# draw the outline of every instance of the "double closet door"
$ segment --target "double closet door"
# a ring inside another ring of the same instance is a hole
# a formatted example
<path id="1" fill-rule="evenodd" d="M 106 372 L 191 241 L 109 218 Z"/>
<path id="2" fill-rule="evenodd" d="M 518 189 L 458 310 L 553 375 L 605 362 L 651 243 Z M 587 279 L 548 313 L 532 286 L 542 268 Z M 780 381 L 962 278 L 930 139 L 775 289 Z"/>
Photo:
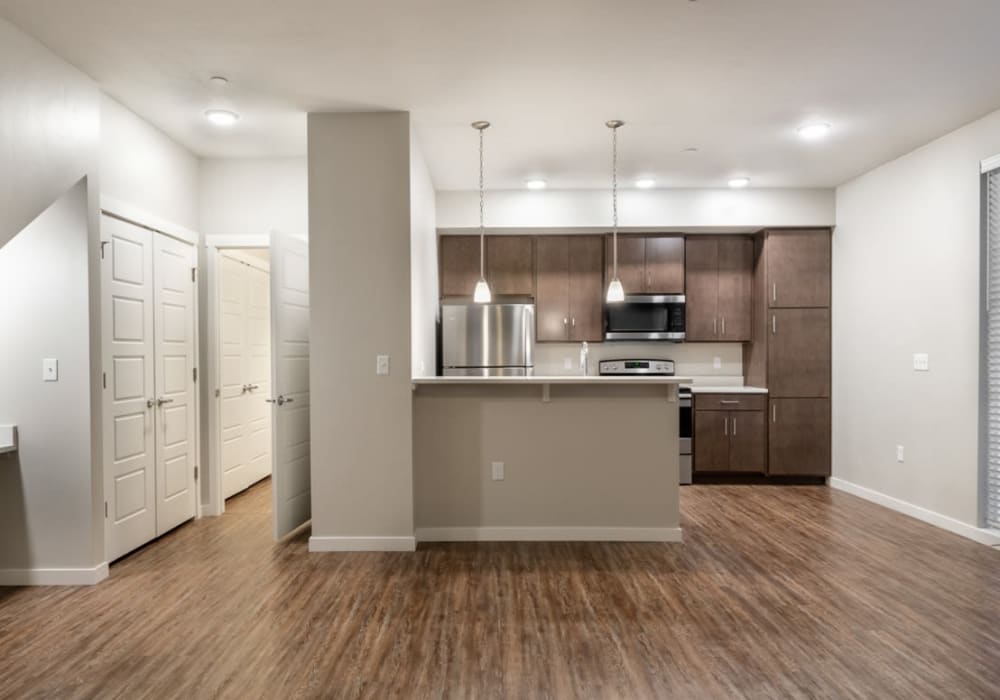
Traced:
<path id="1" fill-rule="evenodd" d="M 220 406 L 222 480 L 223 497 L 228 498 L 271 474 L 272 468 L 272 440 L 270 404 L 266 400 L 271 396 L 270 280 L 266 263 L 239 252 L 220 252 L 220 317 L 221 321 Z"/>
<path id="2" fill-rule="evenodd" d="M 195 251 L 193 245 L 107 215 L 102 217 L 103 428 L 107 554 L 110 562 L 196 516 L 196 342 Z"/>

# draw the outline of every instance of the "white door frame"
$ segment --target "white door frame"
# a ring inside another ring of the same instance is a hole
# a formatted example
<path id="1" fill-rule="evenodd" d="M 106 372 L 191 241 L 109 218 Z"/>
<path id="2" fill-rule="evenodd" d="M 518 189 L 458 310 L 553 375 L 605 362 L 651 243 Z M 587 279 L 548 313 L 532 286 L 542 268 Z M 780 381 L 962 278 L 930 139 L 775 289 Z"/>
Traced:
<path id="1" fill-rule="evenodd" d="M 239 236 L 206 236 L 206 324 L 207 361 L 206 372 L 208 427 L 208 464 L 204 474 L 207 481 L 208 499 L 202 506 L 203 515 L 219 516 L 225 512 L 225 502 L 222 489 L 222 469 L 220 428 L 221 400 L 218 391 L 221 376 L 220 359 L 221 342 L 220 337 L 221 327 L 219 309 L 221 294 L 220 256 L 223 251 L 231 255 L 240 249 L 270 249 L 270 240 L 268 235 L 243 235 Z M 239 257 L 245 262 L 261 269 L 269 270 L 269 265 L 262 266 L 263 261 L 248 255 Z"/>
<path id="2" fill-rule="evenodd" d="M 196 270 L 199 266 L 199 236 L 196 232 L 158 217 L 140 208 L 113 198 L 102 195 L 100 199 L 100 216 L 106 215 L 169 237 L 191 245 L 193 249 L 193 265 Z M 107 463 L 108 445 L 102 447 L 102 499 L 106 510 L 110 493 L 112 476 Z M 193 334 L 196 363 L 199 356 L 199 325 L 198 318 L 199 300 L 198 285 L 195 285 L 193 301 L 195 312 L 195 317 Z M 201 454 L 200 401 L 195 401 L 195 448 L 198 462 Z M 105 561 L 108 561 L 109 521 L 105 513 L 98 511 L 94 516 L 103 520 L 104 546 Z M 202 498 L 196 498 L 195 517 L 202 517 Z M 201 493 L 201 471 L 200 467 L 195 482 L 196 493 Z M 200 375 L 195 386 L 195 395 L 200 396 Z M 99 238 L 103 247 L 106 240 L 102 232 Z M 102 330 L 102 344 L 105 318 L 100 319 Z M 105 292 L 102 285 L 99 292 L 102 299 Z M 104 412 L 103 405 L 106 397 L 102 396 L 102 421 Z M 107 372 L 108 368 L 102 366 L 102 372 Z"/>

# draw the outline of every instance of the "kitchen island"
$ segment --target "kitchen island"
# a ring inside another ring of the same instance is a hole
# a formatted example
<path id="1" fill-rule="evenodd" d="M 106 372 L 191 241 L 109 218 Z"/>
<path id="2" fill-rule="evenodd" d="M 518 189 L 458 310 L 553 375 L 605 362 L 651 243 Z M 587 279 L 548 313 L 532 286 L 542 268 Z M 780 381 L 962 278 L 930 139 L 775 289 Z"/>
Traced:
<path id="1" fill-rule="evenodd" d="M 434 377 L 413 379 L 414 520 L 418 541 L 549 540 L 680 541 L 679 500 L 678 386 L 691 381 L 685 377 L 534 376 L 530 377 Z"/>

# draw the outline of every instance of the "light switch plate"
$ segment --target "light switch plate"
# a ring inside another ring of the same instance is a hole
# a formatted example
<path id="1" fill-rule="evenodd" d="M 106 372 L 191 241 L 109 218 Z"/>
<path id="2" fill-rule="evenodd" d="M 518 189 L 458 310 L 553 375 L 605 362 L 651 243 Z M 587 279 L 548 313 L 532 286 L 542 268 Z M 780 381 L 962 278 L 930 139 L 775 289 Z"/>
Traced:
<path id="1" fill-rule="evenodd" d="M 897 462 L 904 462 L 905 453 L 904 452 L 904 445 L 897 445 L 896 450 L 896 456 Z"/>
<path id="2" fill-rule="evenodd" d="M 505 467 L 504 462 L 492 462 L 492 479 L 495 481 L 504 480 L 505 474 L 504 475 Z"/>
<path id="3" fill-rule="evenodd" d="M 916 371 L 929 371 L 929 355 L 926 353 L 913 353 L 913 369 Z"/>
<path id="4" fill-rule="evenodd" d="M 58 360 L 53 358 L 43 359 L 43 381 L 50 382 L 54 382 L 58 381 Z"/>
<path id="5" fill-rule="evenodd" d="M 376 362 L 376 371 L 377 375 L 390 375 L 390 359 L 389 355 L 377 355 Z"/>

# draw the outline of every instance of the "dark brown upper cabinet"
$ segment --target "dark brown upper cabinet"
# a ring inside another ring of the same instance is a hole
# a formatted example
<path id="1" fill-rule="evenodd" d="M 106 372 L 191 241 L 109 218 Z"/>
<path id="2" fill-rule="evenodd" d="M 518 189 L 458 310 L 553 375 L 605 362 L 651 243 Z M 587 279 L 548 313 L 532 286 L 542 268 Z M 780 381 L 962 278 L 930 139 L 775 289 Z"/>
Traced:
<path id="1" fill-rule="evenodd" d="M 535 260 L 534 262 L 535 245 L 533 236 L 488 236 L 486 240 L 486 257 L 487 281 L 494 296 L 535 296 L 534 276 Z"/>
<path id="2" fill-rule="evenodd" d="M 828 398 L 771 398 L 768 420 L 768 475 L 811 476 L 829 476 L 831 472 L 831 404 Z"/>
<path id="3" fill-rule="evenodd" d="M 795 308 L 783 309 L 773 308 L 768 311 L 769 318 L 768 359 L 768 384 L 771 396 L 781 398 L 788 397 L 817 398 L 830 396 L 831 372 L 831 317 L 829 308 Z"/>
<path id="4" fill-rule="evenodd" d="M 503 296 L 534 296 L 534 257 L 535 251 L 534 236 L 487 236 L 485 256 L 486 278 L 494 297 Z M 439 237 L 439 269 L 441 297 L 471 297 L 480 275 L 480 241 L 478 236 L 465 235 Z"/>
<path id="5" fill-rule="evenodd" d="M 439 241 L 439 280 L 442 297 L 471 297 L 480 275 L 480 243 L 479 236 L 440 236 Z"/>
<path id="6" fill-rule="evenodd" d="M 742 237 L 719 237 L 707 236 L 688 237 L 686 244 L 686 341 L 717 341 L 740 342 L 751 340 L 752 326 L 751 297 L 752 291 L 753 239 Z"/>
<path id="7" fill-rule="evenodd" d="M 602 340 L 603 280 L 602 274 L 604 263 L 602 238 L 598 236 L 542 236 L 537 239 L 536 293 L 536 338 L 539 342 L 560 341 L 589 341 L 598 342 Z"/>
<path id="8" fill-rule="evenodd" d="M 683 294 L 685 283 L 684 258 L 684 238 L 679 236 L 641 235 L 618 235 L 618 275 L 627 294 Z M 606 281 L 613 277 L 613 237 L 608 235 L 606 250 Z"/>
<path id="9" fill-rule="evenodd" d="M 767 238 L 767 296 L 769 308 L 794 308 L 829 307 L 831 300 L 831 232 L 827 230 L 785 230 L 769 232 Z"/>

